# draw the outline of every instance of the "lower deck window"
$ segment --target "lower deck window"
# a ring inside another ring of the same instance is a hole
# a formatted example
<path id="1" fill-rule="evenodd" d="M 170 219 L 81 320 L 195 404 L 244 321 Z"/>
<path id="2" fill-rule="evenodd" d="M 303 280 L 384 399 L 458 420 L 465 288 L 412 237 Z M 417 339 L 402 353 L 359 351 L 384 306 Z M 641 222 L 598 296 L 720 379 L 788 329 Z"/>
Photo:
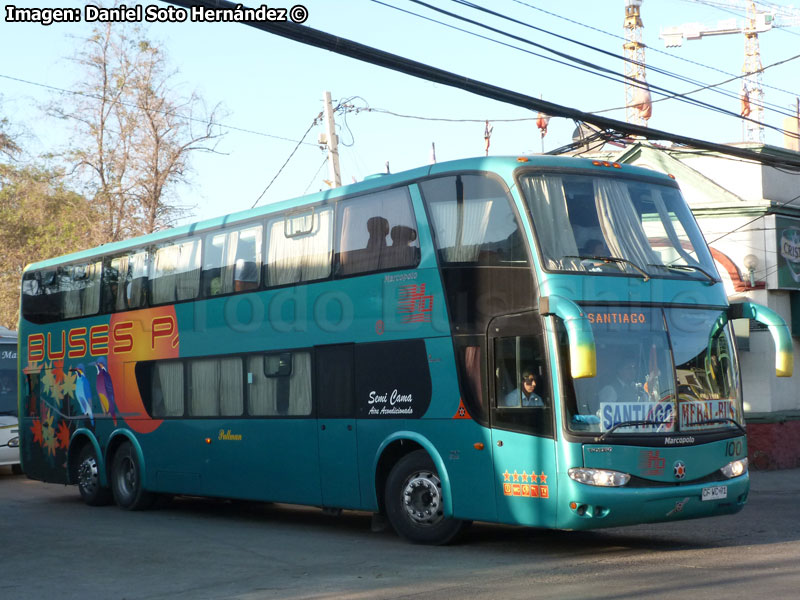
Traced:
<path id="1" fill-rule="evenodd" d="M 303 416 L 311 414 L 311 355 L 307 352 L 289 353 L 290 367 L 287 372 L 281 372 L 281 368 L 274 365 L 280 355 L 257 355 L 248 357 L 248 367 L 247 376 L 248 380 L 249 414 L 255 416 Z"/>
<path id="2" fill-rule="evenodd" d="M 183 416 L 184 410 L 184 380 L 183 363 L 179 361 L 164 361 L 153 364 L 151 384 L 151 415 L 156 418 Z"/>
<path id="3" fill-rule="evenodd" d="M 308 416 L 312 414 L 311 352 L 305 351 L 274 354 L 258 354 L 144 362 L 137 364 L 136 374 L 140 392 L 148 413 L 154 418 L 197 417 L 202 418 L 256 416 L 262 417 L 283 416 Z"/>

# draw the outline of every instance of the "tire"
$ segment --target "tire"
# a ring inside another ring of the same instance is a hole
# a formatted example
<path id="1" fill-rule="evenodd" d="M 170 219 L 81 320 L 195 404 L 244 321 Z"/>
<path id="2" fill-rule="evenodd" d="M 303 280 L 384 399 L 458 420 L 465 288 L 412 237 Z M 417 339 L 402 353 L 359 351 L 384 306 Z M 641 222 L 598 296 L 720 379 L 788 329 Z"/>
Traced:
<path id="1" fill-rule="evenodd" d="M 132 444 L 126 441 L 122 443 L 114 454 L 111 469 L 111 487 L 114 499 L 118 506 L 125 510 L 144 510 L 151 507 L 156 496 L 144 490 L 142 480 L 142 470 Z"/>
<path id="2" fill-rule="evenodd" d="M 86 445 L 80 452 L 76 474 L 77 483 L 80 494 L 84 502 L 90 506 L 103 506 L 111 503 L 112 499 L 112 494 L 110 489 L 101 486 L 100 481 L 100 470 L 99 463 L 93 448 L 91 445 Z"/>
<path id="3" fill-rule="evenodd" d="M 21 465 L 19 464 L 15 464 L 11 466 L 12 472 L 12 474 L 17 475 L 22 475 L 25 473 L 24 472 Z"/>
<path id="4" fill-rule="evenodd" d="M 444 518 L 442 489 L 441 483 L 432 460 L 424 450 L 417 450 L 405 456 L 397 462 L 387 478 L 385 490 L 385 505 L 386 515 L 390 523 L 399 536 L 413 543 L 435 545 L 442 545 L 453 541 L 463 528 L 463 520 Z"/>

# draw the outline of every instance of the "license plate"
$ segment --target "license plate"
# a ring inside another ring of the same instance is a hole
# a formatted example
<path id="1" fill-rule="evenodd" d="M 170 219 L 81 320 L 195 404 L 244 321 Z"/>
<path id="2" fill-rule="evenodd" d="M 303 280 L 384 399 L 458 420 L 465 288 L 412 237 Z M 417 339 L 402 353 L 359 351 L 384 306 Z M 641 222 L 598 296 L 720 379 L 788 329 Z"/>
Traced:
<path id="1" fill-rule="evenodd" d="M 727 486 L 714 486 L 710 487 L 706 487 L 702 489 L 701 501 L 707 501 L 718 500 L 727 498 Z"/>

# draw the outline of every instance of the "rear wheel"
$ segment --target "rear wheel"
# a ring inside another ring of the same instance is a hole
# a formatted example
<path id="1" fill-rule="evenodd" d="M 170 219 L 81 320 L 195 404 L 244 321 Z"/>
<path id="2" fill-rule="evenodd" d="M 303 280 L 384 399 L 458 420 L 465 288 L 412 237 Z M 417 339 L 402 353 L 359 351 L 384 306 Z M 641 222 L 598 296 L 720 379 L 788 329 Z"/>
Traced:
<path id="1" fill-rule="evenodd" d="M 109 504 L 112 500 L 112 494 L 110 489 L 101 486 L 100 479 L 100 467 L 94 450 L 91 445 L 86 445 L 80 452 L 77 470 L 77 481 L 80 494 L 83 500 L 87 505 L 94 506 L 100 506 Z"/>
<path id="2" fill-rule="evenodd" d="M 438 545 L 450 543 L 463 529 L 463 520 L 445 518 L 441 482 L 432 460 L 424 450 L 418 450 L 405 456 L 394 466 L 387 479 L 385 493 L 385 504 L 387 518 L 398 535 L 414 543 Z"/>
<path id="3" fill-rule="evenodd" d="M 126 510 L 144 510 L 151 506 L 155 498 L 153 494 L 144 490 L 142 480 L 142 471 L 132 444 L 125 441 L 116 451 L 113 458 L 111 470 L 111 483 L 114 499 L 119 506 Z"/>

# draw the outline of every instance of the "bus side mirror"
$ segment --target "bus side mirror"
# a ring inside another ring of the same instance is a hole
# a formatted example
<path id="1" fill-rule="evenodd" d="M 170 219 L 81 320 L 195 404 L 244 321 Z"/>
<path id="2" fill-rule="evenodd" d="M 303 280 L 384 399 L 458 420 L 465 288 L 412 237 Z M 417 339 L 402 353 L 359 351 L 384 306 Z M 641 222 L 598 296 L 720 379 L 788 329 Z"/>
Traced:
<path id="1" fill-rule="evenodd" d="M 563 296 L 555 295 L 540 298 L 540 312 L 541 316 L 553 315 L 559 318 L 564 322 L 568 335 L 570 352 L 571 374 L 574 379 L 589 378 L 596 376 L 596 348 L 591 326 L 587 317 L 578 305 Z"/>
<path id="2" fill-rule="evenodd" d="M 762 305 L 747 301 L 734 303 L 730 305 L 727 312 L 729 319 L 750 319 L 766 325 L 774 341 L 776 353 L 776 377 L 791 377 L 793 373 L 793 352 L 792 341 L 789 329 L 782 317 L 774 311 Z"/>

